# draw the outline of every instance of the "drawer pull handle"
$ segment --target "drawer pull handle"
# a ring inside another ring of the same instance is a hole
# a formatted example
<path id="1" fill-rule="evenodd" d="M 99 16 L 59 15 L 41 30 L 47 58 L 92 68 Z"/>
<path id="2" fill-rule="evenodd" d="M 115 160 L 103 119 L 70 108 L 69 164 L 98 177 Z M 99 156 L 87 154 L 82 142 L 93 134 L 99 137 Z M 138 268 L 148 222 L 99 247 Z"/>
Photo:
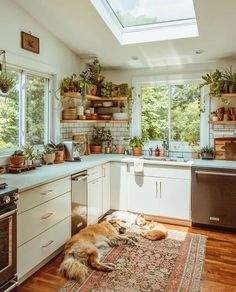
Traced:
<path id="1" fill-rule="evenodd" d="M 52 244 L 52 243 L 55 241 L 51 240 L 46 244 L 41 247 L 44 248 L 45 248 Z"/>
<path id="2" fill-rule="evenodd" d="M 219 222 L 220 220 L 220 218 L 216 217 L 210 217 L 210 221 L 215 221 Z"/>
<path id="3" fill-rule="evenodd" d="M 41 195 L 48 195 L 52 193 L 54 191 L 52 190 L 47 190 L 49 191 L 41 192 Z"/>
<path id="4" fill-rule="evenodd" d="M 44 215 L 40 218 L 44 220 L 47 219 L 53 215 L 53 213 L 48 213 Z"/>

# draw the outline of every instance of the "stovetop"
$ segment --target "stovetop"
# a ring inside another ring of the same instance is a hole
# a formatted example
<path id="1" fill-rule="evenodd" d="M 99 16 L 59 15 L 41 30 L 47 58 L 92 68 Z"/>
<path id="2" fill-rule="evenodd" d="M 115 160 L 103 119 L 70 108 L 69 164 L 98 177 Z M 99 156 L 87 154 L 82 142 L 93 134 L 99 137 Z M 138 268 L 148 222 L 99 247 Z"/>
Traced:
<path id="1" fill-rule="evenodd" d="M 18 190 L 17 188 L 9 186 L 6 184 L 4 188 L 0 189 L 0 208 L 7 205 L 8 204 L 10 204 L 18 200 L 19 197 Z"/>

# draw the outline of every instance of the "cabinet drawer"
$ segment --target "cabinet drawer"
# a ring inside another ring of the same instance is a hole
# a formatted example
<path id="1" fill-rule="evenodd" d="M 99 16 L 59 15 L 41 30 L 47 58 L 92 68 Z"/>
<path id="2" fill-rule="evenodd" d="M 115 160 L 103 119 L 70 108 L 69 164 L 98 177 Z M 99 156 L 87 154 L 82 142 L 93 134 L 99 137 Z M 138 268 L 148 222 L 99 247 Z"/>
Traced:
<path id="1" fill-rule="evenodd" d="M 130 168 L 130 174 L 137 175 L 142 175 L 154 177 L 173 178 L 191 179 L 191 168 L 189 167 L 185 167 L 167 166 L 158 165 L 151 166 L 153 165 L 144 166 L 144 172 L 135 174 L 133 165 L 131 165 Z"/>
<path id="2" fill-rule="evenodd" d="M 87 174 L 88 174 L 88 178 L 87 181 L 89 182 L 101 177 L 102 177 L 102 167 L 100 166 L 96 166 L 98 167 L 94 167 L 90 169 L 88 169 Z"/>
<path id="3" fill-rule="evenodd" d="M 20 278 L 23 276 L 33 268 L 59 248 L 70 238 L 71 234 L 71 218 L 69 217 L 62 221 L 46 231 L 25 244 L 17 249 L 17 269 L 18 277 Z"/>
<path id="4" fill-rule="evenodd" d="M 61 179 L 32 189 L 24 192 L 20 193 L 20 197 L 17 203 L 18 210 L 18 214 L 19 213 L 23 212 L 43 203 L 52 199 L 58 196 L 71 191 L 71 181 L 70 177 L 66 177 L 66 178 Z"/>
<path id="5" fill-rule="evenodd" d="M 17 246 L 21 245 L 48 229 L 57 223 L 70 215 L 71 211 L 71 196 L 69 192 L 65 194 L 60 196 L 56 198 L 38 206 L 20 214 L 17 217 L 18 222 L 17 235 Z"/>

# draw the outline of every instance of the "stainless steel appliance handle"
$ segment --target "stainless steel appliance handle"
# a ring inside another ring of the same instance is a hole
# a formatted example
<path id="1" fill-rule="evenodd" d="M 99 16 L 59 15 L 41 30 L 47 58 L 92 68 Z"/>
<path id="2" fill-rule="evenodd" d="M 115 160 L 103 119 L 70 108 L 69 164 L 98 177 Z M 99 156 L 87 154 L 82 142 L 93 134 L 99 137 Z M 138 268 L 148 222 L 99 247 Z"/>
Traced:
<path id="1" fill-rule="evenodd" d="M 73 182 L 74 181 L 78 181 L 77 182 L 85 179 L 89 176 L 87 175 L 80 175 L 82 176 L 72 177 Z"/>
<path id="2" fill-rule="evenodd" d="M 12 291 L 12 288 L 13 290 L 16 286 L 17 288 L 18 282 L 16 281 L 11 281 L 12 285 L 7 289 L 3 292 L 7 292 Z"/>
<path id="3" fill-rule="evenodd" d="M 3 219 L 12 215 L 17 212 L 17 209 L 16 209 L 14 210 L 13 210 L 2 215 L 0 215 L 0 219 Z"/>
<path id="4" fill-rule="evenodd" d="M 204 171 L 197 171 L 196 169 L 195 173 L 196 175 L 200 174 L 201 175 L 212 175 L 225 176 L 236 177 L 236 173 L 229 173 L 221 172 L 223 173 L 218 172 Z"/>

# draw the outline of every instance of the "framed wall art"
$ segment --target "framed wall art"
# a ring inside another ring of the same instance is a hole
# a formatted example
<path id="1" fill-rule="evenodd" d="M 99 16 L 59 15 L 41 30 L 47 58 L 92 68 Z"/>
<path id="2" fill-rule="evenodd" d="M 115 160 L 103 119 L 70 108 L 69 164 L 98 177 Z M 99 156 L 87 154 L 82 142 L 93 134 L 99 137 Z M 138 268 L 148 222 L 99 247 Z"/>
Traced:
<path id="1" fill-rule="evenodd" d="M 21 48 L 32 52 L 38 54 L 39 54 L 39 38 L 36 37 L 28 33 L 22 31 L 21 34 Z"/>

